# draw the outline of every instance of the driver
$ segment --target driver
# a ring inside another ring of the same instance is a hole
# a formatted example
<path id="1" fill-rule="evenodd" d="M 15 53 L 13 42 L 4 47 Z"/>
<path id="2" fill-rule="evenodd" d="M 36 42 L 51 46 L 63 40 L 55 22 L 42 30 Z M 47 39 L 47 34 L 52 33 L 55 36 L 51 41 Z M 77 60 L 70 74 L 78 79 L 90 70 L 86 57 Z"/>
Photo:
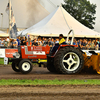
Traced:
<path id="1" fill-rule="evenodd" d="M 50 54 L 51 55 L 56 52 L 59 47 L 59 45 L 64 44 L 66 44 L 66 42 L 62 33 L 61 35 L 60 33 L 59 38 L 59 43 L 55 43 L 55 45 L 52 50 Z"/>

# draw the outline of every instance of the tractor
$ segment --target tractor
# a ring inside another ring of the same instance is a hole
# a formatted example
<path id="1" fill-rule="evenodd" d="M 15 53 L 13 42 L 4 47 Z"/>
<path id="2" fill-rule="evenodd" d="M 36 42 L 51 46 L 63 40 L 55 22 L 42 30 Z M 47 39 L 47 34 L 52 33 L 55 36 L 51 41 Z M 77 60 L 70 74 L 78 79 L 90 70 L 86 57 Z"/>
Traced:
<path id="1" fill-rule="evenodd" d="M 84 52 L 78 47 L 74 45 L 72 45 L 74 37 L 74 33 L 72 31 L 74 30 L 71 30 L 68 34 L 67 38 L 67 42 L 69 38 L 69 34 L 72 32 L 73 33 L 71 45 L 66 44 L 62 45 L 60 45 L 56 52 L 52 55 L 49 55 L 51 50 L 49 46 L 22 46 L 18 47 L 17 52 L 13 53 L 13 58 L 8 58 L 8 62 L 12 62 L 12 69 L 16 72 L 21 72 L 23 74 L 27 74 L 32 71 L 33 67 L 33 64 L 31 63 L 38 63 L 39 65 L 40 68 L 42 64 L 47 67 L 47 68 L 50 72 L 62 74 L 75 74 L 81 72 L 81 70 L 85 68 L 85 67 L 89 68 L 92 67 L 92 69 L 96 71 L 99 75 L 100 73 L 100 69 L 99 65 L 100 59 L 99 60 L 100 56 L 99 53 L 95 53 L 95 51 L 88 51 L 92 54 L 91 56 L 87 56 L 85 52 Z"/>

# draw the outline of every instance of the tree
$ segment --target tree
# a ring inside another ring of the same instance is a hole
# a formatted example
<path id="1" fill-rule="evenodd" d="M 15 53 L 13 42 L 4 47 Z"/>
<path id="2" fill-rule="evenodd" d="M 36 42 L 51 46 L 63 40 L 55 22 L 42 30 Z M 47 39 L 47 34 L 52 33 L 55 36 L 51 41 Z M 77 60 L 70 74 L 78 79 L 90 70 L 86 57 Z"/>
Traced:
<path id="1" fill-rule="evenodd" d="M 74 17 L 74 18 L 87 27 L 91 28 L 89 29 L 94 29 L 93 25 L 95 25 L 95 22 L 94 22 L 96 18 L 95 16 L 96 12 L 96 6 L 97 8 L 96 4 L 91 4 L 90 1 L 84 0 L 64 0 L 65 4 L 62 5 L 64 9 Z"/>

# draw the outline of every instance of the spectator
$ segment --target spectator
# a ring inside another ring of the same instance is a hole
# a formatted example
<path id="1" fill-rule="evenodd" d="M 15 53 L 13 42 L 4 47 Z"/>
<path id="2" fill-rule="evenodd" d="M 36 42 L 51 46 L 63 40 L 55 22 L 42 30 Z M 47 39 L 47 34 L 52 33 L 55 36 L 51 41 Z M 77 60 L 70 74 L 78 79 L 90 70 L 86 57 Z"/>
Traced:
<path id="1" fill-rule="evenodd" d="M 55 44 L 58 44 L 59 43 L 59 39 L 57 38 L 56 37 Z"/>
<path id="2" fill-rule="evenodd" d="M 54 45 L 54 39 L 52 37 L 51 42 L 52 48 Z"/>
<path id="3" fill-rule="evenodd" d="M 17 37 L 18 46 L 20 46 L 21 42 L 20 40 L 20 36 Z"/>
<path id="4" fill-rule="evenodd" d="M 94 44 L 94 40 L 93 40 L 90 46 L 90 49 L 92 50 L 96 49 L 93 47 L 95 47 Z"/>
<path id="5" fill-rule="evenodd" d="M 26 40 L 25 36 L 24 36 L 21 41 L 21 45 L 26 45 Z"/>
<path id="6" fill-rule="evenodd" d="M 73 45 L 77 45 L 78 46 L 76 39 L 73 40 Z"/>
<path id="7" fill-rule="evenodd" d="M 9 41 L 8 43 L 7 39 L 7 37 L 3 43 L 5 48 L 9 47 L 8 46 Z"/>
<path id="8" fill-rule="evenodd" d="M 87 42 L 86 49 L 89 50 L 90 50 L 90 44 L 91 43 Z"/>
<path id="9" fill-rule="evenodd" d="M 99 46 L 98 42 L 95 42 L 95 50 L 99 50 Z"/>
<path id="10" fill-rule="evenodd" d="M 38 46 L 42 46 L 43 45 L 42 42 L 41 37 L 39 37 L 37 42 L 38 44 Z"/>
<path id="11" fill-rule="evenodd" d="M 35 38 L 32 44 L 34 46 L 38 46 L 38 44 L 36 39 Z"/>
<path id="12" fill-rule="evenodd" d="M 1 46 L 1 42 L 2 42 L 0 37 L 0 48 Z"/>
<path id="13" fill-rule="evenodd" d="M 1 47 L 5 46 L 4 45 L 3 41 L 4 42 L 3 38 L 1 38 L 1 39 Z"/>
<path id="14" fill-rule="evenodd" d="M 86 49 L 86 40 L 84 39 L 81 44 L 81 48 L 84 49 Z"/>
<path id="15" fill-rule="evenodd" d="M 9 48 L 13 48 L 13 42 L 12 44 L 13 40 L 14 39 L 10 39 L 8 46 Z"/>
<path id="16" fill-rule="evenodd" d="M 44 46 L 49 45 L 51 47 L 57 44 L 59 44 L 59 39 L 58 38 L 54 39 L 55 38 L 51 38 L 47 39 L 49 38 L 43 38 L 45 37 L 41 38 L 39 35 L 38 40 L 37 39 L 33 39 L 35 40 L 33 41 L 32 42 L 30 38 L 28 42 L 27 43 L 27 38 L 24 37 L 26 36 L 22 37 L 22 40 L 19 36 L 17 39 L 17 41 L 16 43 L 14 39 L 12 43 L 12 39 L 9 40 L 9 38 L 1 38 L 0 41 L 0 47 L 6 47 L 4 48 L 10 47 L 10 48 L 14 47 L 14 48 L 20 45 L 27 45 L 28 44 L 29 46 L 29 42 L 31 47 L 31 45 L 36 46 Z M 77 39 L 79 40 L 74 39 L 73 44 L 76 45 L 82 49 L 87 49 L 87 50 L 91 49 L 92 50 L 96 49 L 96 50 L 100 49 L 100 40 L 98 39 L 90 40 L 92 39 L 87 40 L 89 39 Z M 72 43 L 71 42 L 71 40 L 68 40 L 68 44 Z M 17 44 L 17 46 L 14 46 L 14 44 Z"/>
<path id="17" fill-rule="evenodd" d="M 71 40 L 69 38 L 67 43 L 67 39 L 66 37 L 66 42 L 69 46 L 71 44 Z"/>
<path id="18" fill-rule="evenodd" d="M 42 43 L 44 43 L 45 42 L 45 38 L 43 36 Z"/>
<path id="19" fill-rule="evenodd" d="M 9 36 L 7 39 L 8 43 L 9 41 Z"/>
<path id="20" fill-rule="evenodd" d="M 47 38 L 44 38 L 42 44 L 43 42 L 43 46 L 44 46 L 48 45 L 48 41 Z"/>
<path id="21" fill-rule="evenodd" d="M 51 37 L 50 39 L 49 37 L 48 42 L 48 44 L 51 48 L 52 46 Z"/>
<path id="22" fill-rule="evenodd" d="M 81 40 L 82 39 L 78 40 L 77 44 L 80 49 L 81 47 Z"/>
<path id="23" fill-rule="evenodd" d="M 95 42 L 99 44 L 99 39 L 95 39 Z"/>
<path id="24" fill-rule="evenodd" d="M 18 43 L 16 39 L 14 39 L 12 43 L 13 44 L 13 48 L 17 48 L 18 47 Z"/>
<path id="25" fill-rule="evenodd" d="M 32 42 L 30 37 L 26 44 L 28 46 L 32 46 Z"/>
<path id="26" fill-rule="evenodd" d="M 99 51 L 100 49 L 100 38 L 99 40 Z"/>

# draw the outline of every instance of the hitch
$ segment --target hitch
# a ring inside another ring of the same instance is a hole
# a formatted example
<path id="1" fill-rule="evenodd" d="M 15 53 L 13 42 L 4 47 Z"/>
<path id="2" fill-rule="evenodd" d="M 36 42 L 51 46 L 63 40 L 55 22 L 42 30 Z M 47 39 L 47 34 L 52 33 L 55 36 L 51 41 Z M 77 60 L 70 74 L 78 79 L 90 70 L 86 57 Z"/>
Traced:
<path id="1" fill-rule="evenodd" d="M 41 63 L 39 63 L 39 67 L 41 67 Z"/>
<path id="2" fill-rule="evenodd" d="M 47 63 L 47 60 L 43 59 L 45 60 L 38 59 L 38 63 L 40 68 L 42 64 Z M 45 65 L 44 64 L 44 66 L 45 66 Z"/>

